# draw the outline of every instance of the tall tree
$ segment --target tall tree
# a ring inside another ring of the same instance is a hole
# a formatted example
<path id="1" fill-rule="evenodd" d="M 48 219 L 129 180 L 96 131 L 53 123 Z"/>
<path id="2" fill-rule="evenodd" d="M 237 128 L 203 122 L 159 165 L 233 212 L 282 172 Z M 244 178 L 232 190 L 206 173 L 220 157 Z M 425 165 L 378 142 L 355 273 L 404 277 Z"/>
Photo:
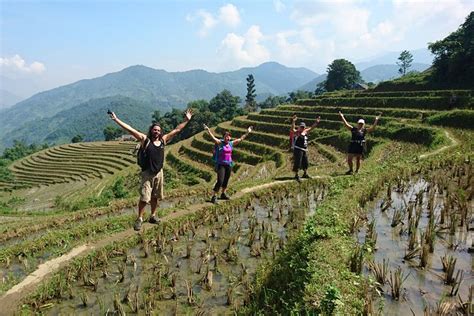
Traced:
<path id="1" fill-rule="evenodd" d="M 251 112 L 256 110 L 257 105 L 255 100 L 256 96 L 256 91 L 255 87 L 254 76 L 251 74 L 249 74 L 246 80 L 247 82 L 247 92 L 245 101 L 246 101 L 245 107 L 247 111 Z"/>
<path id="2" fill-rule="evenodd" d="M 409 51 L 405 50 L 404 51 L 403 50 L 398 58 L 399 61 L 396 64 L 400 67 L 399 69 L 399 73 L 403 76 L 406 74 L 408 69 L 410 68 L 413 61 L 413 56 Z"/>
<path id="3" fill-rule="evenodd" d="M 327 71 L 327 78 L 325 82 L 325 87 L 326 91 L 331 91 L 345 89 L 351 89 L 355 83 L 362 81 L 359 71 L 357 71 L 354 65 L 350 61 L 343 59 L 336 59 L 328 66 Z"/>
<path id="4" fill-rule="evenodd" d="M 433 64 L 434 71 L 433 73 L 435 81 L 446 83 L 457 84 L 458 86 L 473 87 L 474 81 L 474 12 L 471 12 L 467 17 L 465 22 L 455 31 L 442 40 L 432 43 L 430 43 L 428 47 L 435 56 Z"/>

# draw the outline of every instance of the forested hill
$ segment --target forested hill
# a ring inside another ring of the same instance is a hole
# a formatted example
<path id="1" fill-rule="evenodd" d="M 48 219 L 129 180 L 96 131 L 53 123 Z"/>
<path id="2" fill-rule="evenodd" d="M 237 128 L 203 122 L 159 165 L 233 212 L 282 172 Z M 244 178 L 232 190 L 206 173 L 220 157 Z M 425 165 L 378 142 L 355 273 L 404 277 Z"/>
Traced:
<path id="1" fill-rule="evenodd" d="M 202 70 L 194 70 L 183 72 L 169 72 L 142 66 L 132 66 L 115 73 L 111 73 L 98 78 L 81 81 L 37 94 L 0 113 L 0 146 L 5 143 L 5 135 L 25 124 L 39 119 L 50 118 L 61 112 L 93 99 L 108 97 L 119 95 L 129 97 L 145 104 L 151 105 L 163 113 L 168 111 L 173 107 L 182 108 L 190 101 L 200 99 L 210 99 L 225 88 L 235 95 L 244 97 L 246 93 L 246 78 L 251 72 L 254 76 L 258 94 L 267 94 L 271 93 L 275 95 L 285 94 L 293 90 L 317 76 L 317 74 L 305 68 L 290 68 L 274 62 L 269 62 L 253 68 L 244 68 L 236 71 L 221 73 L 212 73 Z"/>
<path id="2" fill-rule="evenodd" d="M 116 112 L 125 120 L 134 127 L 144 132 L 151 122 L 153 112 L 155 109 L 148 104 L 131 98 L 120 96 L 109 97 L 94 99 L 80 104 L 70 109 L 61 112 L 51 117 L 36 120 L 33 122 L 23 124 L 16 129 L 5 134 L 4 138 L 10 140 L 19 139 L 24 140 L 28 143 L 42 143 L 46 142 L 50 144 L 65 143 L 70 142 L 71 138 L 77 135 L 81 135 L 85 141 L 100 140 L 104 138 L 103 131 L 105 126 L 109 125 L 116 126 L 114 122 L 112 122 L 107 114 L 107 109 L 111 109 Z"/>

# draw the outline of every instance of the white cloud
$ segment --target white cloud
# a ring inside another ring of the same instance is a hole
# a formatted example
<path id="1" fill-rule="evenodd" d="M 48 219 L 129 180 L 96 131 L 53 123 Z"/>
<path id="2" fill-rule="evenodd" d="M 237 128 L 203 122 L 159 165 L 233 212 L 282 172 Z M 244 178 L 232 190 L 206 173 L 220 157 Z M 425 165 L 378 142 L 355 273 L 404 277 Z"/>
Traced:
<path id="1" fill-rule="evenodd" d="M 0 65 L 1 69 L 13 72 L 27 73 L 40 74 L 44 72 L 46 68 L 44 64 L 37 61 L 33 61 L 29 66 L 24 59 L 20 55 L 16 54 L 15 56 L 9 57 L 4 58 L 0 57 Z"/>
<path id="2" fill-rule="evenodd" d="M 238 10 L 237 7 L 232 4 L 228 4 L 223 6 L 219 9 L 219 21 L 231 27 L 235 27 L 239 25 L 240 23 L 240 15 Z"/>
<path id="3" fill-rule="evenodd" d="M 285 4 L 280 0 L 274 0 L 273 4 L 274 4 L 275 11 L 279 13 L 285 10 L 286 8 Z"/>
<path id="4" fill-rule="evenodd" d="M 238 67 L 259 64 L 269 60 L 270 54 L 266 47 L 262 43 L 265 39 L 265 38 L 258 25 L 252 25 L 243 36 L 232 33 L 227 34 L 221 43 L 219 48 L 218 55 L 222 57 L 222 62 L 227 64 L 227 68 L 230 64 Z"/>
<path id="5" fill-rule="evenodd" d="M 219 12 L 215 15 L 203 9 L 198 10 L 193 14 L 189 14 L 186 16 L 186 20 L 191 23 L 199 19 L 201 25 L 198 32 L 198 36 L 204 37 L 208 35 L 210 31 L 216 27 L 217 25 L 222 24 L 234 28 L 240 24 L 240 14 L 238 8 L 232 4 L 227 4 L 219 8 Z"/>

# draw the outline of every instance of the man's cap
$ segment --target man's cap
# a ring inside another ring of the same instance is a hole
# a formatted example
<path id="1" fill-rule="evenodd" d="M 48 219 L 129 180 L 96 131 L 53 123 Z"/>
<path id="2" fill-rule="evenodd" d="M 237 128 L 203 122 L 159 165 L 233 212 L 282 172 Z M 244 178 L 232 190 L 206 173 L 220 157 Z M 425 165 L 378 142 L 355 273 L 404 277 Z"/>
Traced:
<path id="1" fill-rule="evenodd" d="M 365 120 L 363 119 L 359 119 L 358 122 L 360 124 L 365 124 Z"/>
<path id="2" fill-rule="evenodd" d="M 305 122 L 302 122 L 298 125 L 301 127 L 306 127 L 306 126 Z"/>

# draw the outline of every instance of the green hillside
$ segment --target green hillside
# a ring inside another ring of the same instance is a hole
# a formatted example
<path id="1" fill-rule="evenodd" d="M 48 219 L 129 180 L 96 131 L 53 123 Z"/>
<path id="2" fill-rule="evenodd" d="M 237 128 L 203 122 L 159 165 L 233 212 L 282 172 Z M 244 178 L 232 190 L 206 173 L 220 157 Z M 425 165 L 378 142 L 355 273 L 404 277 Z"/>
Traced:
<path id="1" fill-rule="evenodd" d="M 266 63 L 254 68 L 246 68 L 231 72 L 219 73 L 212 73 L 202 70 L 194 70 L 183 72 L 169 72 L 154 69 L 143 66 L 132 66 L 115 73 L 108 74 L 102 77 L 79 81 L 75 83 L 40 93 L 3 111 L 0 117 L 0 147 L 10 144 L 11 140 L 4 135 L 26 125 L 30 122 L 42 119 L 51 119 L 56 115 L 92 100 L 118 96 L 128 97 L 148 106 L 152 106 L 163 113 L 168 112 L 172 107 L 183 108 L 188 102 L 200 99 L 209 99 L 225 89 L 231 91 L 234 95 L 245 96 L 246 90 L 246 78 L 249 73 L 253 73 L 255 77 L 256 88 L 259 94 L 266 95 L 272 94 L 276 95 L 285 94 L 307 82 L 317 75 L 313 72 L 303 68 L 289 68 L 277 63 Z"/>
<path id="2" fill-rule="evenodd" d="M 131 98 L 119 96 L 95 99 L 82 103 L 70 109 L 61 112 L 51 117 L 36 120 L 33 125 L 31 122 L 20 125 L 14 130 L 9 132 L 4 135 L 4 139 L 10 140 L 21 139 L 29 143 L 42 143 L 46 142 L 50 144 L 67 143 L 75 136 L 79 134 L 83 136 L 84 141 L 95 141 L 104 139 L 103 130 L 108 125 L 115 126 L 107 114 L 107 110 L 111 109 L 116 112 L 127 118 L 130 124 L 145 132 L 151 122 L 152 113 L 157 109 L 146 103 Z"/>

